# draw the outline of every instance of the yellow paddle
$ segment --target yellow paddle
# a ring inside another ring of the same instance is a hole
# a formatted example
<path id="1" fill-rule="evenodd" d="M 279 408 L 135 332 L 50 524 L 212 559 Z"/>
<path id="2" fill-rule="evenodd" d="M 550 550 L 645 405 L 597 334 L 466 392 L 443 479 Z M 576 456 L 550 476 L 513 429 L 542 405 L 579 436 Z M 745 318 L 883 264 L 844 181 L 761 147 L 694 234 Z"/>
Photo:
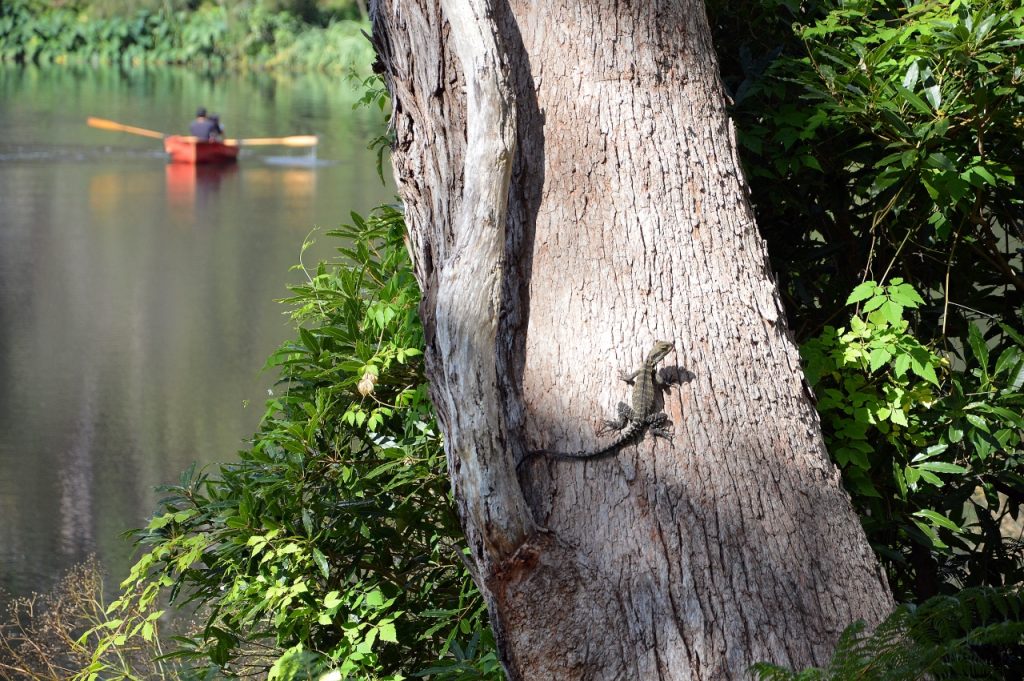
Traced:
<path id="1" fill-rule="evenodd" d="M 119 131 L 137 135 L 159 139 L 164 139 L 167 135 L 160 132 L 122 124 L 102 118 L 87 117 L 87 125 L 97 128 L 115 131 Z"/>
<path id="2" fill-rule="evenodd" d="M 292 136 L 263 138 L 251 138 L 229 139 L 224 140 L 224 143 L 229 145 L 252 146 L 263 146 L 276 145 L 294 147 L 308 147 L 317 146 L 319 138 L 315 135 L 296 135 Z"/>

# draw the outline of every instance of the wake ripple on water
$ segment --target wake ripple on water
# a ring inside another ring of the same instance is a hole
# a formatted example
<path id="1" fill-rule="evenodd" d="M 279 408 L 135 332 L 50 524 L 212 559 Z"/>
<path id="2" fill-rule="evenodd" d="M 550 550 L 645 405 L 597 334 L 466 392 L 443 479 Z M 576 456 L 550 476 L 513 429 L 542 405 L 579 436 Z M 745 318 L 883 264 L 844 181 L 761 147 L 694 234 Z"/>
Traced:
<path id="1" fill-rule="evenodd" d="M 129 147 L 107 146 L 102 147 L 71 145 L 42 145 L 38 144 L 24 145 L 0 143 L 0 162 L 90 162 L 102 159 L 165 159 L 166 155 L 161 149 L 142 149 Z"/>
<path id="2" fill-rule="evenodd" d="M 336 160 L 322 159 L 309 155 L 301 156 L 266 156 L 262 157 L 262 161 L 269 165 L 299 167 L 314 168 L 334 165 L 338 163 Z"/>
<path id="3" fill-rule="evenodd" d="M 0 143 L 0 163 L 7 162 L 87 162 L 119 160 L 167 160 L 167 154 L 159 149 L 142 149 L 134 147 L 106 146 L 101 147 L 72 145 L 44 145 L 36 144 L 24 145 L 5 143 Z M 289 167 L 316 168 L 334 165 L 339 161 L 319 158 L 313 155 L 298 155 L 264 156 L 260 155 L 260 160 L 267 165 Z M 249 158 L 250 151 L 246 150 L 245 156 Z"/>

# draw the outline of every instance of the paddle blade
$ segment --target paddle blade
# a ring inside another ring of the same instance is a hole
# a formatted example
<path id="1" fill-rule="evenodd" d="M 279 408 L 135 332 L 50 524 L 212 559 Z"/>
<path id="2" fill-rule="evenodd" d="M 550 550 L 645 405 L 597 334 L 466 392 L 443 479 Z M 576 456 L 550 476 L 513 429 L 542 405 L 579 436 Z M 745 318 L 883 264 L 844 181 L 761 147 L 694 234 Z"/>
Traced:
<path id="1" fill-rule="evenodd" d="M 116 131 L 159 139 L 163 139 L 166 135 L 160 132 L 126 125 L 105 119 L 93 117 L 88 117 L 86 122 L 89 126 L 101 129 Z"/>
<path id="2" fill-rule="evenodd" d="M 267 146 L 274 145 L 294 147 L 310 147 L 318 145 L 318 137 L 315 135 L 297 135 L 293 136 L 264 138 L 245 138 L 225 140 L 225 144 L 235 144 L 245 146 Z"/>

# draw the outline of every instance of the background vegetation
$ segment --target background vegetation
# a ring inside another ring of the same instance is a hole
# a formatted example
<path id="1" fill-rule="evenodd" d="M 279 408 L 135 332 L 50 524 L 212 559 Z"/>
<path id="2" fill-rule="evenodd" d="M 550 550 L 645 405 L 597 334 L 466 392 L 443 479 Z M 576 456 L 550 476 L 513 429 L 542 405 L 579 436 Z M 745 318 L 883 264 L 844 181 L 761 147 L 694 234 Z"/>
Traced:
<path id="1" fill-rule="evenodd" d="M 830 448 L 899 600 L 915 601 L 965 586 L 1017 584 L 1021 581 L 1020 503 L 1024 500 L 1021 455 L 1024 370 L 1024 280 L 1021 172 L 1024 129 L 1021 51 L 1024 9 L 1012 0 L 933 2 L 854 1 L 801 4 L 769 0 L 760 5 L 765 14 L 739 23 L 727 5 L 717 5 L 717 25 L 763 26 L 756 36 L 720 33 L 719 47 L 724 57 L 756 208 L 817 396 Z"/>
<path id="2" fill-rule="evenodd" d="M 344 74 L 358 66 L 361 73 L 368 73 L 373 51 L 362 32 L 368 27 L 357 3 L 344 0 L 321 4 L 310 0 L 273 0 L 224 3 L 202 3 L 179 0 L 139 0 L 129 3 L 106 0 L 50 2 L 43 0 L 5 0 L 0 6 L 0 62 L 51 64 L 98 64 L 127 66 L 185 64 L 213 70 L 240 68 L 319 70 Z"/>
<path id="3" fill-rule="evenodd" d="M 1024 195 L 1018 182 L 1024 151 L 1024 94 L 1021 89 L 1024 10 L 1013 0 L 873 0 L 736 3 L 713 0 L 709 7 L 758 216 L 816 395 L 829 447 L 902 608 L 872 637 L 854 624 L 829 668 L 798 673 L 765 666 L 760 673 L 776 678 L 1006 678 L 1020 663 L 1021 613 L 1024 398 Z M 341 230 L 350 243 L 339 266 L 319 268 L 292 296 L 298 336 L 273 358 L 286 390 L 271 402 L 251 448 L 213 475 L 189 471 L 169 493 L 159 514 L 136 537 L 146 549 L 109 621 L 94 626 L 84 639 L 96 653 L 84 675 L 101 673 L 110 647 L 147 635 L 162 592 L 177 605 L 198 604 L 204 622 L 180 642 L 179 653 L 196 674 L 301 678 L 323 671 L 330 678 L 397 679 L 417 672 L 436 678 L 500 678 L 485 617 L 464 566 L 440 447 L 423 386 L 416 294 L 401 240 L 401 213 L 384 209 Z M 193 13 L 227 17 L 223 8 L 208 5 Z"/>
<path id="4" fill-rule="evenodd" d="M 1021 441 L 1024 434 L 1024 249 L 1024 194 L 1017 180 L 1024 165 L 1023 8 L 1010 0 L 792 2 L 765 0 L 754 14 L 741 17 L 731 2 L 711 2 L 713 22 L 758 217 L 816 396 L 828 446 L 899 601 L 932 605 L 899 610 L 875 638 L 852 628 L 831 667 L 788 678 L 1011 678 L 1021 661 L 1020 589 L 1023 552 L 1020 506 L 1024 496 Z M 940 617 L 959 618 L 962 628 L 934 625 Z M 978 599 L 972 587 L 997 589 Z M 984 639 L 1002 630 L 1000 644 Z"/>

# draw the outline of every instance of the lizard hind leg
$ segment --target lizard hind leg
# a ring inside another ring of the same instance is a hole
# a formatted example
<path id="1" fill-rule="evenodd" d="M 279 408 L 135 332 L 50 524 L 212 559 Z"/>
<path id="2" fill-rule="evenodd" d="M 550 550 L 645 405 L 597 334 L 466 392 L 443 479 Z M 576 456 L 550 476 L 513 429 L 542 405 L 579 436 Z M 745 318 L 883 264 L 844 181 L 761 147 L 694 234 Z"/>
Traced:
<path id="1" fill-rule="evenodd" d="M 673 432 L 664 426 L 668 423 L 668 417 L 663 411 L 650 416 L 647 421 L 649 431 L 653 436 L 671 440 L 673 439 Z"/>
<path id="2" fill-rule="evenodd" d="M 623 402 L 619 402 L 617 407 L 618 413 L 616 420 L 605 420 L 602 432 L 607 432 L 612 430 L 619 431 L 623 430 L 629 422 L 635 420 L 635 411 L 627 404 Z"/>

